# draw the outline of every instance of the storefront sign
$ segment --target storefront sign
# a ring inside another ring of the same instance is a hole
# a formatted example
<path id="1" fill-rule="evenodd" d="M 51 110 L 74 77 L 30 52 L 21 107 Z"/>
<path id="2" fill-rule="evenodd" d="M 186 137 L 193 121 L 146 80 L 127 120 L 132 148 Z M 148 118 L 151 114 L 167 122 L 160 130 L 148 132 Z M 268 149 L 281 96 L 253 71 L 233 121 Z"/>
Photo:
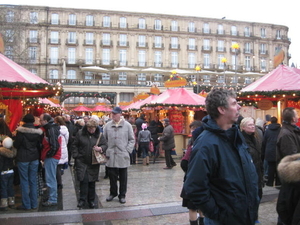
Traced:
<path id="1" fill-rule="evenodd" d="M 269 100 L 267 99 L 263 99 L 257 103 L 259 109 L 263 110 L 267 110 L 272 108 L 273 107 L 273 103 Z"/>

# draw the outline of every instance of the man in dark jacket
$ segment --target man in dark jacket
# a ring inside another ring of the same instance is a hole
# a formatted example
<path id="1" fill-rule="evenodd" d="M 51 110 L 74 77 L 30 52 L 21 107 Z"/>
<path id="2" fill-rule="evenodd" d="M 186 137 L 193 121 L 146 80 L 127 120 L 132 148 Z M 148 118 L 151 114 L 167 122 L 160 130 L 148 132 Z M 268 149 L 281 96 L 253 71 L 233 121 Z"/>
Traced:
<path id="1" fill-rule="evenodd" d="M 175 149 L 174 131 L 173 127 L 170 124 L 170 122 L 168 118 L 166 118 L 163 120 L 164 124 L 164 129 L 161 137 L 158 138 L 158 140 L 162 142 L 162 148 L 165 152 L 165 156 L 166 166 L 168 166 L 163 169 L 172 169 L 172 167 L 176 166 L 176 164 L 173 159 L 171 155 L 172 149 Z"/>
<path id="2" fill-rule="evenodd" d="M 71 167 L 72 166 L 71 161 L 72 152 L 71 147 L 75 137 L 75 127 L 71 120 L 71 119 L 70 115 L 66 115 L 63 117 L 66 124 L 67 130 L 68 128 L 69 135 L 68 144 L 67 142 L 68 154 L 68 163 Z"/>
<path id="3" fill-rule="evenodd" d="M 194 142 L 193 149 L 184 186 L 188 198 L 192 201 L 194 205 L 204 213 L 205 217 L 204 224 L 223 224 L 230 225 L 234 224 L 253 225 L 257 217 L 257 213 L 259 201 L 258 195 L 257 174 L 250 155 L 247 150 L 247 146 L 242 135 L 235 124 L 239 116 L 239 111 L 241 107 L 237 102 L 235 93 L 231 90 L 221 89 L 213 89 L 208 95 L 206 99 L 206 108 L 209 115 L 202 121 L 204 130 Z"/>
<path id="4" fill-rule="evenodd" d="M 269 124 L 266 128 L 264 135 L 262 146 L 262 151 L 265 156 L 265 160 L 267 161 L 268 165 L 268 180 L 266 184 L 268 186 L 273 186 L 274 181 L 275 179 L 275 184 L 276 186 L 280 185 L 280 181 L 278 175 L 277 176 L 276 163 L 276 145 L 278 136 L 281 129 L 281 125 L 276 122 L 278 121 L 276 117 L 271 117 L 270 122 L 271 120 L 271 124 Z"/>
<path id="5" fill-rule="evenodd" d="M 43 148 L 41 154 L 41 159 L 44 163 L 45 173 L 46 184 L 48 188 L 49 192 L 49 199 L 41 204 L 44 206 L 52 206 L 57 205 L 57 186 L 56 175 L 57 165 L 61 156 L 61 150 L 59 142 L 60 128 L 59 124 L 55 124 L 53 118 L 49 114 L 45 113 L 40 116 L 40 122 L 44 129 Z"/>

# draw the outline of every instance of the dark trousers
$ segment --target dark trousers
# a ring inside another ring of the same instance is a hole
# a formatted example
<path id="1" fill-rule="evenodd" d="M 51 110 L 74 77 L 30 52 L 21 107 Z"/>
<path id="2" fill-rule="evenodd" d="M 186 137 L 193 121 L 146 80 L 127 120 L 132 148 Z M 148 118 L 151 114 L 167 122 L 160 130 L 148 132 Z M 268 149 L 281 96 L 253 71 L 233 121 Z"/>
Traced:
<path id="1" fill-rule="evenodd" d="M 120 198 L 124 198 L 126 197 L 127 187 L 127 168 L 112 168 L 108 167 L 108 174 L 110 181 L 110 195 L 114 196 L 118 196 L 119 200 Z M 119 186 L 120 184 L 119 191 L 119 196 L 118 193 L 118 184 L 117 186 L 118 176 L 119 178 Z"/>
<path id="2" fill-rule="evenodd" d="M 168 149 L 170 150 L 165 150 L 165 156 L 166 166 L 169 167 L 175 166 L 176 164 L 173 159 L 171 155 L 172 149 Z"/>
<path id="3" fill-rule="evenodd" d="M 275 179 L 275 185 L 278 186 L 276 185 L 281 185 L 281 182 L 280 181 L 277 173 L 276 162 L 268 162 L 268 180 L 266 184 L 268 186 L 273 186 L 274 182 Z"/>
<path id="4" fill-rule="evenodd" d="M 56 175 L 57 183 L 58 185 L 62 185 L 62 172 L 61 172 L 64 165 L 62 164 L 58 164 L 57 167 Z"/>
<path id="5" fill-rule="evenodd" d="M 80 180 L 80 200 L 85 202 L 87 198 L 88 202 L 94 202 L 95 198 L 95 182 L 89 182 L 87 170 L 84 176 L 84 178 L 81 182 Z"/>

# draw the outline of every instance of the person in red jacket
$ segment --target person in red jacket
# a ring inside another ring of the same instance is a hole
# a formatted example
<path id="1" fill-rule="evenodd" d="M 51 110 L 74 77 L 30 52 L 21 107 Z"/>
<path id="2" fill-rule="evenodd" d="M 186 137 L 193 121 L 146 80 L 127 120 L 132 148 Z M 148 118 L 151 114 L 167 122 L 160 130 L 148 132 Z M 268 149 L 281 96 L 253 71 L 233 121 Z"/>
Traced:
<path id="1" fill-rule="evenodd" d="M 54 123 L 54 120 L 49 114 L 45 113 L 40 116 L 40 120 L 41 124 L 44 129 L 44 137 L 42 142 L 43 148 L 41 154 L 41 159 L 44 163 L 45 173 L 46 184 L 48 188 L 49 197 L 46 201 L 41 204 L 46 207 L 49 206 L 53 206 L 57 205 L 57 186 L 56 175 L 57 165 L 61 156 L 61 150 L 59 140 L 60 130 L 60 126 Z"/>

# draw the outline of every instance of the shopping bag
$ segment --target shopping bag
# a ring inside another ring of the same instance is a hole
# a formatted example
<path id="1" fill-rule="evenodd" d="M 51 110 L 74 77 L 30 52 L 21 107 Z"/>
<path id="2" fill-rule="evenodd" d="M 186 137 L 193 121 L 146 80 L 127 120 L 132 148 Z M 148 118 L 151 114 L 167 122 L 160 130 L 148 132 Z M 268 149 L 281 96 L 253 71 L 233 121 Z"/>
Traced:
<path id="1" fill-rule="evenodd" d="M 149 144 L 149 150 L 150 152 L 154 152 L 154 148 L 153 141 L 150 141 Z"/>

